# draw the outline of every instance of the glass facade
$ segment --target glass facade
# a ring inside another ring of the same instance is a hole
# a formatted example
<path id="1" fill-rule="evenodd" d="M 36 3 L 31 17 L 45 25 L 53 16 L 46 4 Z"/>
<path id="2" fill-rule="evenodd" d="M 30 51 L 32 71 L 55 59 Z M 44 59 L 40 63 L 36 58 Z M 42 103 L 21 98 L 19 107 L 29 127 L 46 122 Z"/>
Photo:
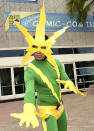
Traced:
<path id="1" fill-rule="evenodd" d="M 1 96 L 13 95 L 13 90 L 12 90 L 14 87 L 14 95 L 21 94 L 23 94 L 25 92 L 24 77 L 24 68 L 14 67 L 13 70 L 13 75 L 11 72 L 11 67 L 9 68 L 1 68 L 0 71 L 0 84 L 1 92 Z M 79 89 L 81 88 L 85 88 L 91 86 L 89 85 L 94 85 L 94 74 L 93 61 L 92 62 L 90 61 L 89 63 L 88 61 L 89 67 L 83 67 L 83 65 L 85 66 L 85 62 L 77 62 L 75 63 L 76 67 L 77 83 Z M 73 64 L 74 63 L 66 63 L 68 64 L 64 64 L 64 67 L 67 74 L 71 80 L 75 83 L 74 71 Z M 92 67 L 91 69 L 90 64 L 91 63 Z M 10 79 L 13 77 L 15 79 Z M 64 88 L 63 85 L 62 88 Z M 12 84 L 13 82 L 13 86 Z"/>
<path id="2" fill-rule="evenodd" d="M 0 68 L 0 82 L 1 96 L 4 96 L 11 95 L 9 96 L 22 94 L 25 92 L 24 75 L 24 68 L 16 67 L 11 67 L 9 68 Z M 81 88 L 85 88 L 91 86 L 89 85 L 94 85 L 94 61 L 79 61 L 77 62 L 73 61 L 75 62 L 64 64 L 64 66 L 65 70 L 71 80 L 77 85 L 78 85 L 79 90 Z M 63 54 L 69 54 L 88 53 L 92 53 L 94 52 L 94 48 L 53 48 L 54 55 Z M 24 56 L 26 52 L 23 48 L 22 50 L 0 50 L 0 57 L 9 57 Z M 75 74 L 77 78 L 77 82 L 76 83 L 76 79 L 74 75 L 74 70 L 76 70 Z M 75 65 L 75 69 L 74 67 L 73 65 Z M 64 88 L 63 85 L 62 88 Z M 64 56 L 63 57 L 64 59 Z"/>

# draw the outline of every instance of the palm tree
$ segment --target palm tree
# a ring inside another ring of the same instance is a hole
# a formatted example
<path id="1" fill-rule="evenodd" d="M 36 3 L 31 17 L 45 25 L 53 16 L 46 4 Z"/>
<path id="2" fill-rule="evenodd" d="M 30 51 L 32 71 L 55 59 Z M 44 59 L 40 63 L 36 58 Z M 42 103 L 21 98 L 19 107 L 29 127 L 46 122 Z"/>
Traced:
<path id="1" fill-rule="evenodd" d="M 81 21 L 84 25 L 85 24 L 88 12 L 89 12 L 91 6 L 94 6 L 94 0 L 66 0 L 67 2 L 66 6 L 67 6 L 68 13 L 69 13 L 71 18 L 77 17 L 76 18 L 78 25 Z"/>

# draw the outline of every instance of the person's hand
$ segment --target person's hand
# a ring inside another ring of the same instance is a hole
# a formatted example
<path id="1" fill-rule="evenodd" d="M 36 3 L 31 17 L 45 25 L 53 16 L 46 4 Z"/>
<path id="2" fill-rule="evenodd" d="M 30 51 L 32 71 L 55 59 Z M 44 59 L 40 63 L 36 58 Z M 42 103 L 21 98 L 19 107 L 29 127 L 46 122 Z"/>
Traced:
<path id="1" fill-rule="evenodd" d="M 76 88 L 73 82 L 68 80 L 66 81 L 63 80 L 62 82 L 64 86 L 64 89 L 70 89 L 68 90 L 75 92 L 73 93 L 77 94 L 77 90 L 74 88 Z"/>
<path id="2" fill-rule="evenodd" d="M 33 113 L 32 113 L 28 112 L 30 113 L 26 112 L 27 113 L 24 112 L 22 113 L 18 113 L 20 114 L 14 113 L 10 114 L 12 117 L 20 119 L 19 126 L 23 126 L 24 124 L 25 123 L 26 123 L 26 127 L 29 127 L 31 124 L 33 128 L 40 126 L 39 125 L 39 123 L 35 114 Z"/>
<path id="3" fill-rule="evenodd" d="M 69 89 L 69 90 L 74 92 L 75 94 L 79 93 L 81 95 L 86 96 L 86 95 L 78 90 L 75 86 L 73 82 L 69 80 L 66 81 L 62 80 L 57 80 L 59 79 L 55 80 L 59 83 L 62 83 L 64 85 L 64 89 Z"/>
<path id="4" fill-rule="evenodd" d="M 29 127 L 31 124 L 33 128 L 40 126 L 39 125 L 38 118 L 37 120 L 36 113 L 36 109 L 34 105 L 30 103 L 26 103 L 25 105 L 24 103 L 24 112 L 22 113 L 11 113 L 10 115 L 15 118 L 20 119 L 20 121 L 19 125 L 22 126 L 23 126 L 24 123 L 26 123 L 26 127 Z"/>

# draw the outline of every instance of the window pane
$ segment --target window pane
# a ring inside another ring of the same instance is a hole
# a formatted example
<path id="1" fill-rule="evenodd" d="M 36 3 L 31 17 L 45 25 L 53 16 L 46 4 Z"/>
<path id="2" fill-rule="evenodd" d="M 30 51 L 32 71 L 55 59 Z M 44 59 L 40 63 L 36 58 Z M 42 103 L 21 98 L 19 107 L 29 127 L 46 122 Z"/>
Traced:
<path id="1" fill-rule="evenodd" d="M 92 47 L 88 47 L 90 48 L 74 48 L 74 53 L 78 54 L 85 53 L 94 53 L 94 48 Z"/>
<path id="2" fill-rule="evenodd" d="M 74 75 L 73 64 L 65 64 L 65 70 L 70 79 L 74 82 L 75 82 L 74 79 Z"/>
<path id="3" fill-rule="evenodd" d="M 77 69 L 77 75 L 90 74 L 94 74 L 94 68 L 79 68 L 81 69 Z"/>
<path id="4" fill-rule="evenodd" d="M 71 48 L 52 48 L 53 53 L 54 55 L 59 54 L 73 54 L 73 49 Z"/>
<path id="5" fill-rule="evenodd" d="M 11 77 L 11 72 L 9 68 L 4 68 L 6 69 L 0 69 L 0 84 L 1 92 L 1 96 L 10 95 L 12 95 L 12 90 Z"/>
<path id="6" fill-rule="evenodd" d="M 89 82 L 89 85 L 94 85 L 94 82 Z"/>
<path id="7" fill-rule="evenodd" d="M 15 87 L 15 93 L 17 94 L 24 93 L 25 92 L 24 81 L 24 68 L 14 68 L 14 73 Z"/>
<path id="8" fill-rule="evenodd" d="M 0 50 L 0 57 L 13 57 L 20 56 L 24 56 L 24 50 Z"/>
<path id="9" fill-rule="evenodd" d="M 94 75 L 86 75 L 85 78 L 86 81 L 94 81 Z"/>
<path id="10" fill-rule="evenodd" d="M 84 61 L 82 62 L 76 62 L 76 66 L 77 70 L 76 68 L 77 76 L 78 89 L 79 88 L 85 88 L 83 87 L 87 88 L 91 85 L 93 85 L 94 83 L 94 61 Z"/>
<path id="11" fill-rule="evenodd" d="M 76 66 L 77 68 L 84 67 L 90 67 L 94 66 L 94 61 L 85 61 L 81 62 L 76 62 Z"/>

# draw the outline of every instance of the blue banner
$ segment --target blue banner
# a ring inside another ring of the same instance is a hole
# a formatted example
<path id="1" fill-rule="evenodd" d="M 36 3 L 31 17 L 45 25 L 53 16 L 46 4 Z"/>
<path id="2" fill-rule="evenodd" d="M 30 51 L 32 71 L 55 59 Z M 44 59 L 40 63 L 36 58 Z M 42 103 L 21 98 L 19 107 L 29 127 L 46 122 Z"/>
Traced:
<path id="1" fill-rule="evenodd" d="M 24 2 L 28 3 L 26 2 L 30 3 L 34 3 L 32 2 L 37 3 L 37 0 L 4 0 L 2 1 L 9 2 L 23 2 L 26 3 Z"/>
<path id="2" fill-rule="evenodd" d="M 56 31 L 63 28 L 63 27 L 68 25 L 71 27 L 66 30 L 69 31 L 94 31 L 94 19 L 93 15 L 88 15 L 87 18 L 85 25 L 84 25 L 81 23 L 78 25 L 76 21 L 76 17 L 75 19 L 70 19 L 69 15 L 68 14 L 54 13 L 47 13 L 46 16 L 46 31 Z M 21 25 L 28 29 L 28 31 L 35 31 L 36 29 L 36 24 L 38 23 L 39 19 L 39 13 L 33 12 L 6 12 L 5 15 L 5 27 L 7 31 L 19 31 L 19 29 L 15 26 L 13 22 L 15 19 L 19 19 Z"/>

